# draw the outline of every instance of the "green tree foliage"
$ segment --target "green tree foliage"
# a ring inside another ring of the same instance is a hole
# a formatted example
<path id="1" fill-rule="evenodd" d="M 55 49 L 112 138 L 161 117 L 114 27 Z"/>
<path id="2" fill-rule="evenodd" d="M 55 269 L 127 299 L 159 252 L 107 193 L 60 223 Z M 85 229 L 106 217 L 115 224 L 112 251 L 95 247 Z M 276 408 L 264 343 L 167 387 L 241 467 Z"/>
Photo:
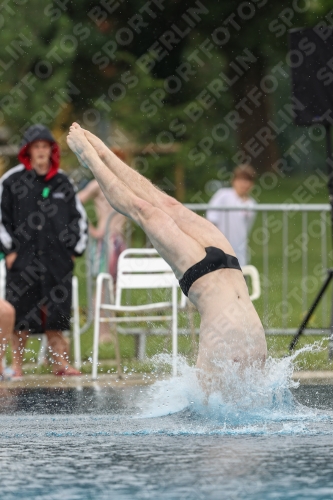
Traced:
<path id="1" fill-rule="evenodd" d="M 16 143 L 23 130 L 33 122 L 39 121 L 52 126 L 70 99 L 69 95 L 74 92 L 70 82 L 71 66 L 76 54 L 66 42 L 66 36 L 71 35 L 72 21 L 66 16 L 62 16 L 53 24 L 43 13 L 43 3 L 39 0 L 32 0 L 21 8 L 12 3 L 8 3 L 8 9 L 5 13 L 1 30 L 1 61 L 0 90 L 1 112 L 0 116 L 1 124 L 10 127 L 13 134 L 10 142 Z"/>
<path id="2" fill-rule="evenodd" d="M 323 21 L 332 25 L 331 0 L 282 1 L 255 0 L 248 2 L 208 0 L 204 2 L 189 0 L 177 2 L 135 0 L 102 2 L 83 0 L 77 3 L 67 0 L 52 1 L 48 4 L 39 0 L 21 1 L 17 4 L 12 0 L 13 14 L 6 10 L 1 27 L 0 120 L 12 131 L 12 141 L 16 143 L 24 128 L 34 121 L 40 121 L 52 127 L 58 135 L 64 134 L 72 119 L 77 119 L 111 143 L 134 152 L 133 164 L 157 183 L 181 196 L 180 184 L 186 183 L 187 201 L 205 201 L 211 194 L 211 180 L 223 181 L 237 160 L 236 154 L 268 120 L 282 121 L 279 112 L 290 100 L 290 81 L 287 60 L 288 29 L 301 26 L 311 26 Z M 290 122 L 286 129 L 257 156 L 251 159 L 259 172 L 267 170 L 300 133 Z M 260 88 L 262 78 L 271 73 L 279 63 L 285 72 L 275 72 L 278 85 L 274 92 L 264 91 L 257 106 L 252 104 L 251 113 L 238 106 L 254 87 Z M 317 144 L 313 154 L 303 159 L 309 164 L 319 163 L 322 144 Z M 234 122 L 231 114 L 238 107 L 240 120 Z"/>

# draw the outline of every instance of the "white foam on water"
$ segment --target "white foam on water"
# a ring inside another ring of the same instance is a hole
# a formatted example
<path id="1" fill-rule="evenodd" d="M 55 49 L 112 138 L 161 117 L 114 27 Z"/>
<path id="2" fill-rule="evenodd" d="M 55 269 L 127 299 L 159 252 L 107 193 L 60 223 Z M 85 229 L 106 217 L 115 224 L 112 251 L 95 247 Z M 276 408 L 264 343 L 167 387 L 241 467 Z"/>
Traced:
<path id="1" fill-rule="evenodd" d="M 298 350 L 290 356 L 280 359 L 268 358 L 264 367 L 252 366 L 241 372 L 236 363 L 216 363 L 217 367 L 215 376 L 211 382 L 208 394 L 204 392 L 199 382 L 200 372 L 194 367 L 189 366 L 184 359 L 180 358 L 178 365 L 178 376 L 173 378 L 156 382 L 139 402 L 140 410 L 139 418 L 160 417 L 182 412 L 187 423 L 191 422 L 199 425 L 205 423 L 205 433 L 209 430 L 206 425 L 214 432 L 228 433 L 232 429 L 251 433 L 255 429 L 259 432 L 271 433 L 264 427 L 276 423 L 280 423 L 279 429 L 273 431 L 287 434 L 297 430 L 302 433 L 307 431 L 306 422 L 320 422 L 331 418 L 319 410 L 301 405 L 293 397 L 291 390 L 299 385 L 292 377 L 297 356 L 304 352 L 321 350 L 321 343 L 316 343 Z M 171 356 L 163 354 L 154 358 L 155 364 L 171 364 L 172 360 Z M 196 428 L 195 433 L 200 429 Z"/>
<path id="2" fill-rule="evenodd" d="M 241 372 L 236 364 L 216 363 L 216 373 L 210 384 L 210 391 L 204 391 L 200 383 L 200 372 L 194 367 L 188 365 L 185 359 L 180 358 L 178 364 L 179 376 L 161 380 L 137 393 L 124 413 L 102 415 L 62 415 L 37 417 L 33 415 L 15 416 L 0 416 L 0 439 L 49 440 L 69 439 L 82 440 L 92 437 L 97 439 L 109 436 L 250 436 L 300 436 L 333 435 L 333 412 L 305 407 L 296 401 L 291 390 L 297 388 L 299 384 L 292 377 L 297 357 L 302 353 L 321 349 L 320 343 L 302 348 L 291 356 L 280 359 L 269 358 L 263 368 L 252 366 Z M 164 368 L 172 363 L 171 355 L 160 355 L 154 358 L 155 364 Z"/>

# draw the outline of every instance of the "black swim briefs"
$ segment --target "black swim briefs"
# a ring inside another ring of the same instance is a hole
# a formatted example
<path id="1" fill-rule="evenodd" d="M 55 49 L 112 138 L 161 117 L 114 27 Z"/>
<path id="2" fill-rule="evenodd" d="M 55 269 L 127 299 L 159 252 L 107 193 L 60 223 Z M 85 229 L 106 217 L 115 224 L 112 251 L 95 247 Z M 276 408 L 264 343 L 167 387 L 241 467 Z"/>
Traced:
<path id="1" fill-rule="evenodd" d="M 191 267 L 184 273 L 183 277 L 179 280 L 179 284 L 184 294 L 187 296 L 190 288 L 195 281 L 201 277 L 209 273 L 219 269 L 223 269 L 228 268 L 242 271 L 237 258 L 226 253 L 222 250 L 216 247 L 205 247 L 206 255 L 203 259 Z"/>

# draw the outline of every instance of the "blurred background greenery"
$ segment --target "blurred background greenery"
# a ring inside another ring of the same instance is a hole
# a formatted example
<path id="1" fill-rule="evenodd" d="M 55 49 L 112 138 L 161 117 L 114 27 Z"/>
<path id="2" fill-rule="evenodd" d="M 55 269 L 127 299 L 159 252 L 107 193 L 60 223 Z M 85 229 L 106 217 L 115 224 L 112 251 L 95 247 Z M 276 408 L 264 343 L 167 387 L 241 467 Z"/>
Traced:
<path id="1" fill-rule="evenodd" d="M 234 155 L 270 120 L 283 129 L 252 161 L 259 174 L 270 169 L 305 130 L 294 126 L 285 106 L 290 106 L 290 84 L 288 58 L 288 29 L 313 26 L 320 22 L 331 23 L 332 0 L 282 0 L 278 2 L 259 0 L 247 3 L 231 0 L 148 2 L 143 0 L 111 1 L 100 2 L 59 0 L 47 3 L 42 0 L 29 0 L 3 9 L 0 36 L 0 142 L 17 145 L 24 129 L 35 120 L 50 126 L 63 147 L 63 168 L 70 170 L 79 166 L 66 147 L 65 134 L 73 119 L 98 133 L 110 145 L 117 145 L 131 153 L 133 164 L 154 181 L 182 201 L 207 201 L 218 184 L 211 182 L 228 180 L 228 172 L 238 163 Z M 308 152 L 299 151 L 299 161 L 288 156 L 289 176 L 308 171 L 324 163 L 324 141 L 313 141 Z M 242 122 L 232 127 L 228 113 L 233 112 L 243 98 L 252 112 L 238 108 Z M 256 86 L 263 93 L 256 106 L 248 100 L 247 94 Z M 223 90 L 215 98 L 209 85 L 218 80 L 223 81 Z M 15 156 L 2 155 L 2 171 L 15 163 Z M 266 75 L 274 76 L 274 93 L 261 83 Z M 198 104 L 201 108 L 200 120 L 192 121 L 190 110 L 197 109 Z M 220 124 L 228 128 L 224 136 L 211 131 Z M 198 100 L 204 91 L 207 100 L 206 111 Z M 168 39 L 164 34 L 173 32 L 173 42 L 161 42 Z M 213 144 L 199 142 L 207 137 L 213 138 Z M 190 65 L 190 76 L 186 77 L 184 64 Z M 146 147 L 152 144 L 156 146 L 157 153 Z M 137 24 L 139 15 L 143 25 Z"/>
<path id="2" fill-rule="evenodd" d="M 50 127 L 62 147 L 62 168 L 72 173 L 80 168 L 76 159 L 67 148 L 65 139 L 69 125 L 75 120 L 96 133 L 111 147 L 119 147 L 128 153 L 128 161 L 160 187 L 184 202 L 207 202 L 217 188 L 229 181 L 231 171 L 239 161 L 238 154 L 263 126 L 272 123 L 280 131 L 261 151 L 250 158 L 259 175 L 274 171 L 278 180 L 273 189 L 261 189 L 255 196 L 258 202 L 281 203 L 290 198 L 308 174 L 318 168 L 325 172 L 325 140 L 311 140 L 306 129 L 294 126 L 292 118 L 290 68 L 288 49 L 288 29 L 314 26 L 320 23 L 332 24 L 333 0 L 292 0 L 243 2 L 232 0 L 181 1 L 143 0 L 110 1 L 30 0 L 26 2 L 7 2 L 0 15 L 0 174 L 17 163 L 16 150 L 25 129 L 34 122 L 41 122 Z M 270 303 L 272 308 L 281 298 L 281 287 L 274 285 L 281 273 L 282 245 L 280 232 L 272 236 L 270 247 L 271 274 Z M 287 174 L 280 175 L 280 160 L 303 134 L 310 140 L 308 148 L 297 149 L 297 156 L 286 155 Z M 272 355 L 283 355 L 289 339 L 280 337 L 269 339 Z M 308 268 L 310 273 L 321 257 L 318 241 L 310 244 Z M 134 354 L 134 339 L 122 339 L 122 355 L 130 360 Z M 86 361 L 91 354 L 92 334 L 91 328 L 83 337 L 83 355 Z M 312 367 L 328 367 L 327 353 L 312 356 Z M 147 344 L 149 353 L 159 352 L 164 340 L 152 337 Z M 262 274 L 261 250 L 253 243 L 253 262 Z M 291 282 L 298 283 L 301 264 L 299 260 L 289 271 Z M 303 312 L 295 302 L 290 321 L 297 324 Z M 290 227 L 290 241 L 298 235 L 300 224 L 295 218 Z M 326 202 L 327 194 L 325 189 L 311 198 L 310 202 Z M 113 358 L 112 345 L 101 349 L 101 359 Z M 191 347 L 189 338 L 180 341 L 180 352 L 188 353 Z M 255 104 L 247 98 L 253 89 L 262 94 Z M 323 315 L 320 309 L 311 326 L 321 326 Z M 84 312 L 86 296 L 82 285 L 80 301 Z M 142 244 L 143 238 L 137 231 L 133 245 Z M 274 91 L 262 83 L 272 76 Z M 240 121 L 234 125 L 232 112 L 239 111 Z M 263 313 L 263 297 L 256 303 L 259 313 Z M 94 216 L 91 206 L 88 212 L 93 222 Z M 218 95 L 212 89 L 224 87 Z M 304 368 L 310 355 L 304 355 Z M 315 292 L 307 294 L 309 301 Z"/>

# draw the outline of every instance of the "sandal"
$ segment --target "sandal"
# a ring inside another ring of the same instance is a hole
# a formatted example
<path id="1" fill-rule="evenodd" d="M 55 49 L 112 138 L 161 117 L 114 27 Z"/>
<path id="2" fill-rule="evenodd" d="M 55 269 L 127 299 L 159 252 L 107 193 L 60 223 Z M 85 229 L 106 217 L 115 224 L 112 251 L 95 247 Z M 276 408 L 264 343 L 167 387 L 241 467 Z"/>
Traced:
<path id="1" fill-rule="evenodd" d="M 21 380 L 23 379 L 23 375 L 22 372 L 20 372 L 9 367 L 6 367 L 3 372 L 0 376 L 0 380 L 5 381 L 10 381 Z"/>
<path id="2" fill-rule="evenodd" d="M 67 368 L 62 368 L 52 373 L 56 376 L 81 376 L 82 374 L 80 371 L 72 367 L 65 367 Z"/>

